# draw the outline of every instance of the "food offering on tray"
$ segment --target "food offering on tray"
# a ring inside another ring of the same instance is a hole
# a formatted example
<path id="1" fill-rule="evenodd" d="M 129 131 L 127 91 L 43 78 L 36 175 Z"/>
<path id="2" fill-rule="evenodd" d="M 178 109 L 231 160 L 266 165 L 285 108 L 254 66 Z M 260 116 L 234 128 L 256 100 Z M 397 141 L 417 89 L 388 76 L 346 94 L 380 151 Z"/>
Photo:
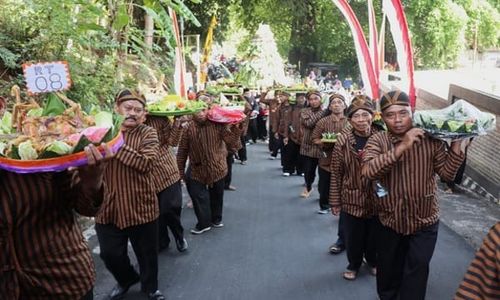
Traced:
<path id="1" fill-rule="evenodd" d="M 221 124 L 236 124 L 240 122 L 247 117 L 242 111 L 220 106 L 218 105 L 213 105 L 208 112 L 207 117 L 210 121 Z"/>
<path id="2" fill-rule="evenodd" d="M 177 95 L 166 95 L 162 100 L 152 103 L 148 104 L 148 114 L 155 116 L 177 116 L 194 114 L 208 107 L 203 101 L 186 100 L 181 97 Z"/>
<path id="3" fill-rule="evenodd" d="M 337 140 L 337 134 L 335 133 L 324 133 L 323 132 L 321 141 L 324 143 L 335 143 Z"/>
<path id="4" fill-rule="evenodd" d="M 450 106 L 439 110 L 416 111 L 413 118 L 415 126 L 422 128 L 432 136 L 437 138 L 450 139 L 459 139 L 482 135 L 496 128 L 496 117 L 492 114 L 481 111 L 471 104 L 463 100 L 458 100 Z"/>
<path id="5" fill-rule="evenodd" d="M 238 87 L 234 86 L 230 86 L 224 85 L 226 86 L 217 85 L 215 86 L 213 86 L 207 87 L 206 91 L 211 94 L 216 95 L 220 94 L 231 95 L 241 95 L 242 93 L 242 89 Z"/>
<path id="6" fill-rule="evenodd" d="M 18 88 L 13 88 L 16 98 L 16 103 L 13 108 L 12 112 L 5 112 L 0 121 L 0 168 L 19 173 L 29 173 L 59 171 L 72 167 L 85 165 L 87 160 L 84 148 L 92 143 L 102 150 L 99 146 L 103 143 L 107 143 L 115 152 L 124 144 L 120 131 L 121 123 L 123 118 L 110 112 L 100 111 L 93 115 L 89 115 L 82 111 L 80 105 L 60 94 L 49 94 L 44 107 L 40 107 L 33 99 L 27 104 L 22 103 Z"/>

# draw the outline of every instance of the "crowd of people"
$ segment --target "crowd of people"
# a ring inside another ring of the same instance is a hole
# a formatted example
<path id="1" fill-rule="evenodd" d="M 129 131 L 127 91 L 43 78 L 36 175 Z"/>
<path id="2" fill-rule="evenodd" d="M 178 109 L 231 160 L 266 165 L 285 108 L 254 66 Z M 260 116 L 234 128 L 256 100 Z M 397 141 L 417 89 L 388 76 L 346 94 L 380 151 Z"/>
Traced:
<path id="1" fill-rule="evenodd" d="M 100 248 L 100 257 L 117 283 L 109 294 L 109 299 L 122 299 L 132 285 L 139 284 L 149 299 L 166 299 L 158 287 L 158 252 L 170 246 L 169 230 L 179 252 L 186 252 L 188 248 L 181 219 L 182 203 L 182 181 L 186 186 L 198 222 L 190 231 L 194 236 L 223 227 L 224 191 L 237 189 L 231 185 L 232 165 L 235 158 L 246 164 L 246 144 L 268 137 L 270 158 L 275 160 L 280 154 L 283 176 L 304 176 L 304 189 L 296 193 L 304 198 L 310 198 L 317 173 L 319 194 L 318 213 L 339 216 L 338 239 L 329 249 L 334 254 L 347 251 L 347 267 L 342 276 L 347 280 L 355 280 L 364 262 L 376 278 L 378 297 L 382 299 L 425 299 L 429 265 L 436 244 L 439 222 L 436 192 L 436 174 L 448 181 L 453 180 L 464 159 L 464 149 L 468 141 L 453 141 L 448 148 L 445 142 L 429 137 L 420 129 L 412 127 L 412 112 L 408 96 L 400 91 L 392 91 L 383 95 L 378 101 L 387 131 L 373 123 L 375 108 L 373 100 L 362 94 L 350 99 L 336 93 L 329 95 L 327 103 L 322 103 L 323 94 L 318 91 L 294 94 L 278 90 L 272 97 L 267 91 L 257 96 L 247 89 L 244 93 L 246 118 L 238 124 L 224 125 L 208 120 L 206 109 L 189 117 L 177 117 L 173 120 L 148 115 L 144 96 L 133 90 L 123 90 L 116 96 L 115 110 L 124 117 L 122 132 L 125 145 L 115 153 L 104 144 L 104 154 L 91 145 L 85 149 L 89 162 L 88 166 L 57 173 L 19 174 L 2 170 L 0 174 L 0 299 L 93 299 L 95 272 L 90 252 L 73 214 L 95 216 L 96 230 Z M 498 280 L 476 281 L 468 279 L 463 285 L 462 295 L 476 291 L 498 295 Z M 127 249 L 130 241 L 139 265 L 138 271 L 131 265 Z M 196 98 L 212 106 L 215 96 L 201 91 Z M 322 138 L 325 133 L 338 133 L 336 143 L 329 143 Z M 491 256 L 491 252 L 481 256 L 483 262 Z M 493 240 L 498 242 L 498 228 Z"/>

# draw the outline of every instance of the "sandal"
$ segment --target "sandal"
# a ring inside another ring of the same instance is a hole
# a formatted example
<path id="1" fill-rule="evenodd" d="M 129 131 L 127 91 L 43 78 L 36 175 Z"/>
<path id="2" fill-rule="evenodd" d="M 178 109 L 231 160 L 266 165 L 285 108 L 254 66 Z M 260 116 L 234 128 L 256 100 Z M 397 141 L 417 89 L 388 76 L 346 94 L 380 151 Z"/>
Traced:
<path id="1" fill-rule="evenodd" d="M 357 272 L 355 271 L 347 270 L 347 271 L 343 273 L 343 278 L 347 280 L 352 281 L 356 279 L 357 277 Z"/>
<path id="2" fill-rule="evenodd" d="M 308 198 L 310 195 L 311 191 L 307 191 L 307 188 L 304 188 L 304 189 L 300 196 L 303 198 Z"/>

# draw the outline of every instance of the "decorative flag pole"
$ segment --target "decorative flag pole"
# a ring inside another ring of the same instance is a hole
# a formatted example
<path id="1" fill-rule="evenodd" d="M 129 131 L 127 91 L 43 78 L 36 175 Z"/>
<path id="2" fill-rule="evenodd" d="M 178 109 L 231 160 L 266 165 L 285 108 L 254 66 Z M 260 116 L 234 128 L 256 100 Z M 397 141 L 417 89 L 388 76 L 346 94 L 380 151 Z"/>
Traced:
<path id="1" fill-rule="evenodd" d="M 400 0 L 382 0 L 382 7 L 390 24 L 390 28 L 394 41 L 397 53 L 397 58 L 404 85 L 403 90 L 408 93 L 410 100 L 411 106 L 414 110 L 416 103 L 416 94 L 414 82 L 414 75 L 413 52 L 407 22 L 402 5 Z"/>
<path id="2" fill-rule="evenodd" d="M 346 19 L 353 35 L 356 52 L 361 75 L 367 95 L 374 99 L 378 99 L 378 82 L 375 74 L 374 67 L 367 42 L 360 24 L 352 9 L 346 0 L 331 0 L 340 10 Z"/>
<path id="3" fill-rule="evenodd" d="M 368 10 L 369 32 L 369 42 L 370 52 L 373 64 L 373 67 L 377 84 L 377 87 L 379 87 L 379 75 L 380 71 L 379 64 L 378 41 L 378 36 L 376 20 L 375 13 L 373 5 L 373 0 L 368 0 Z"/>
<path id="4" fill-rule="evenodd" d="M 169 15 L 172 20 L 173 27 L 175 35 L 176 42 L 175 55 L 175 62 L 174 83 L 175 89 L 177 94 L 183 98 L 187 98 L 187 91 L 185 83 L 185 63 L 183 57 L 182 46 L 182 42 L 180 36 L 180 32 L 176 14 L 174 10 L 169 7 L 168 9 Z"/>

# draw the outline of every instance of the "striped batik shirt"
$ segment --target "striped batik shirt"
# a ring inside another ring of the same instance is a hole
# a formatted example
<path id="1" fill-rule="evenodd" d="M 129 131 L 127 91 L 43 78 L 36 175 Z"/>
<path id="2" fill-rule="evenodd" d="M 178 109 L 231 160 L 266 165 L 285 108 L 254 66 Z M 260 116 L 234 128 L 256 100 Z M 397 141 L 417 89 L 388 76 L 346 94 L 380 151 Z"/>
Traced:
<path id="1" fill-rule="evenodd" d="M 153 221 L 158 217 L 159 213 L 158 203 L 156 193 L 156 187 L 152 178 L 155 163 L 158 158 L 159 146 L 157 131 L 143 123 L 134 128 L 123 132 L 125 144 L 116 154 L 114 158 L 108 163 L 105 173 L 104 178 L 109 191 L 109 199 L 105 200 L 96 218 L 96 222 L 100 224 L 114 224 L 120 229 Z"/>
<path id="2" fill-rule="evenodd" d="M 148 116 L 146 120 L 145 124 L 153 128 L 157 131 L 160 145 L 158 155 L 153 167 L 153 180 L 155 184 L 157 194 L 166 188 L 179 181 L 180 177 L 174 152 L 173 147 L 177 147 L 183 131 L 181 127 L 175 126 L 172 123 L 168 118 L 164 117 Z"/>
<path id="3" fill-rule="evenodd" d="M 283 103 L 280 107 L 278 115 L 278 132 L 283 138 L 287 134 L 289 126 L 291 125 L 291 113 L 292 109 L 291 105 L 287 103 L 287 104 Z"/>
<path id="4" fill-rule="evenodd" d="M 342 115 L 338 116 L 332 114 L 319 120 L 313 130 L 312 135 L 312 140 L 314 144 L 322 140 L 322 133 L 340 133 L 345 127 L 349 125 L 346 117 Z M 334 143 L 324 143 L 320 146 L 318 146 L 321 152 L 318 165 L 325 171 L 330 172 L 331 156 L 334 147 Z"/>
<path id="5" fill-rule="evenodd" d="M 79 299 L 91 289 L 95 280 L 95 272 L 90 252 L 75 217 L 75 212 L 87 216 L 95 215 L 104 196 L 105 187 L 98 192 L 92 192 L 71 179 L 71 175 L 66 172 L 58 173 L 18 174 L 0 171 L 0 299 L 10 300 L 23 299 Z"/>
<path id="6" fill-rule="evenodd" d="M 292 106 L 291 117 L 291 125 L 287 127 L 285 133 L 284 137 L 288 138 L 298 145 L 300 145 L 303 137 L 303 128 L 301 125 L 300 115 L 303 108 L 302 106 L 294 105 Z"/>
<path id="7" fill-rule="evenodd" d="M 278 100 L 279 99 L 272 98 L 274 99 L 265 99 L 265 97 L 261 97 L 260 102 L 265 104 L 268 105 L 269 114 L 268 119 L 269 117 L 269 128 L 272 134 L 276 133 L 278 131 L 279 121 L 279 112 L 280 104 Z"/>
<path id="8" fill-rule="evenodd" d="M 497 222 L 490 230 L 476 254 L 467 271 L 462 282 L 459 287 L 455 296 L 455 300 L 500 299 L 500 222 Z"/>
<path id="9" fill-rule="evenodd" d="M 227 148 L 234 149 L 240 137 L 241 131 L 233 127 L 231 131 L 223 125 L 213 123 L 209 121 L 201 123 L 192 120 L 182 136 L 177 153 L 177 158 L 178 168 L 183 178 L 187 159 L 189 158 L 191 169 L 191 178 L 203 184 L 209 185 L 218 181 L 226 176 L 227 172 L 227 166 L 226 159 L 227 153 Z"/>
<path id="10" fill-rule="evenodd" d="M 318 146 L 313 143 L 312 137 L 312 133 L 318 121 L 325 116 L 325 113 L 320 107 L 315 109 L 311 108 L 304 108 L 301 113 L 301 125 L 303 128 L 303 136 L 301 145 L 300 154 L 310 157 L 319 159 L 321 155 L 321 150 Z"/>
<path id="11" fill-rule="evenodd" d="M 331 173 L 329 202 L 332 207 L 340 207 L 343 212 L 359 218 L 367 218 L 374 214 L 373 192 L 369 181 L 361 175 L 362 153 L 356 151 L 356 141 L 352 128 L 339 135 L 331 156 Z"/>
<path id="12" fill-rule="evenodd" d="M 445 142 L 425 136 L 419 144 L 415 144 L 412 148 L 404 152 L 398 160 L 395 155 L 395 146 L 402 141 L 398 137 L 386 132 L 380 132 L 370 137 L 365 148 L 362 170 L 362 174 L 369 179 L 379 183 L 386 189 L 388 194 L 381 198 L 375 198 L 376 211 L 382 224 L 401 234 L 408 235 L 412 234 L 424 227 L 435 224 L 439 218 L 439 208 L 436 193 L 436 172 L 444 181 L 452 181 L 464 158 L 463 153 L 457 154 L 452 151 L 447 152 Z"/>

